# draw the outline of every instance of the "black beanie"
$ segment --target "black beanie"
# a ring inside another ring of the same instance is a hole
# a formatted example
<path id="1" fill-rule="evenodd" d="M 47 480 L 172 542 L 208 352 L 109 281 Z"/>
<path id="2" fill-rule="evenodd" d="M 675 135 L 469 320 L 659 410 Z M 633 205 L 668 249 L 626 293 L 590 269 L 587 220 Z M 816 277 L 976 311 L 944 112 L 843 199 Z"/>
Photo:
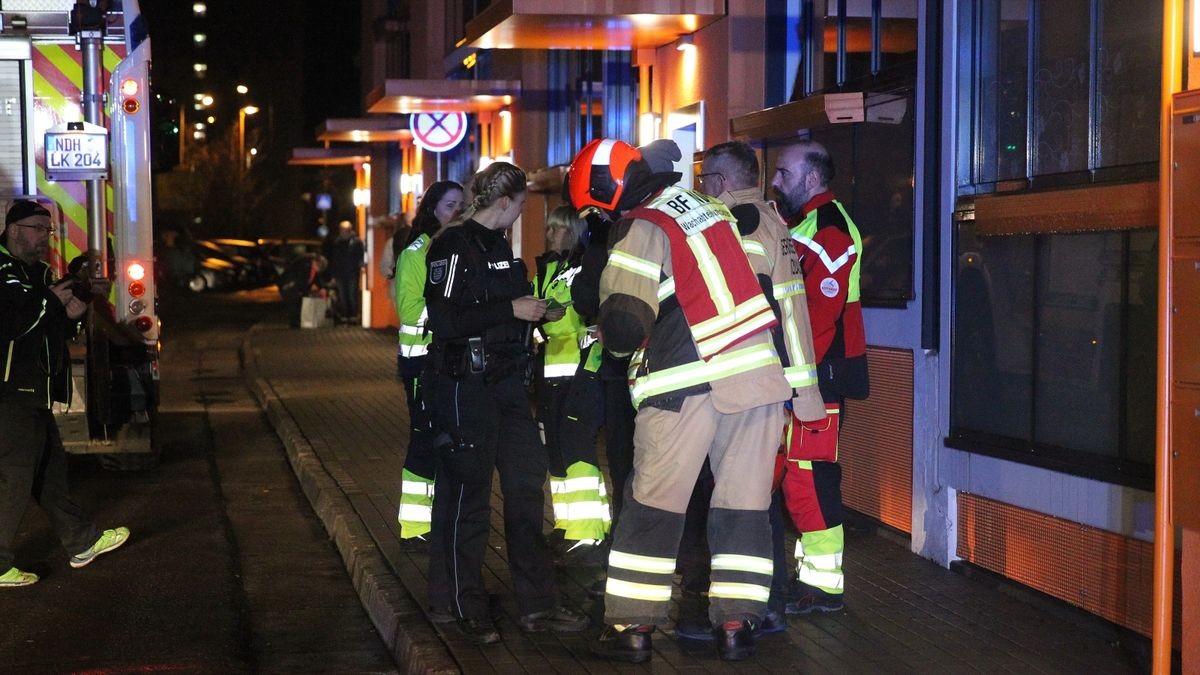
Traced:
<path id="1" fill-rule="evenodd" d="M 5 226 L 32 216 L 42 216 L 51 217 L 50 212 L 44 207 L 36 202 L 28 200 L 15 200 L 8 211 L 5 220 Z"/>
<path id="2" fill-rule="evenodd" d="M 41 216 L 51 217 L 50 213 L 47 209 L 36 202 L 28 200 L 15 200 L 7 212 L 5 219 L 5 227 L 0 233 L 0 245 L 7 245 L 9 229 L 11 224 L 32 216 L 42 215 Z"/>

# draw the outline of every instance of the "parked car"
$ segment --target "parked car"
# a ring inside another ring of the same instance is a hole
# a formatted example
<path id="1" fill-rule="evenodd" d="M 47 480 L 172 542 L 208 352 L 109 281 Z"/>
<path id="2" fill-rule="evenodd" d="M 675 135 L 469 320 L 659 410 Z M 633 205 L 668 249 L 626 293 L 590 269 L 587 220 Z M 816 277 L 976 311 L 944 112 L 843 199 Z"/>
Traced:
<path id="1" fill-rule="evenodd" d="M 186 281 L 186 285 L 189 290 L 197 293 L 209 290 L 220 290 L 234 287 L 240 282 L 238 273 L 239 265 L 220 247 L 205 241 L 195 241 L 192 246 L 195 257 L 195 265 L 193 273 Z"/>
<path id="2" fill-rule="evenodd" d="M 266 254 L 274 269 L 276 277 L 284 272 L 290 262 L 301 255 L 312 254 L 318 254 L 322 252 L 322 241 L 314 239 L 261 238 L 257 243 Z"/>
<path id="3" fill-rule="evenodd" d="M 264 285 L 273 283 L 278 273 L 267 252 L 257 241 L 227 238 L 216 238 L 208 241 L 216 245 L 235 258 L 235 263 L 245 259 L 246 272 L 243 282 L 249 285 Z"/>

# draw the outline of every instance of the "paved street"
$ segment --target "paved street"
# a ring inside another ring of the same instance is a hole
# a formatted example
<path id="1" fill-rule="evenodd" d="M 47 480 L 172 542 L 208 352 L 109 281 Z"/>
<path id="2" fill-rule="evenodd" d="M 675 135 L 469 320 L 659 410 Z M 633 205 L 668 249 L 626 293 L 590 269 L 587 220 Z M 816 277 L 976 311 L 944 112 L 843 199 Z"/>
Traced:
<path id="1" fill-rule="evenodd" d="M 514 626 L 515 608 L 503 542 L 498 485 L 494 487 L 491 547 L 486 558 L 485 576 L 503 611 L 498 624 L 505 643 L 482 648 L 466 643 L 453 624 L 432 625 L 420 611 L 427 560 L 424 551 L 399 539 L 396 515 L 407 420 L 403 394 L 394 374 L 395 335 L 349 327 L 295 331 L 267 322 L 248 335 L 244 354 L 248 376 L 288 445 L 310 498 L 315 498 L 322 519 L 334 525 L 339 546 L 364 562 L 353 573 L 376 625 L 396 625 L 395 649 L 411 658 L 414 670 L 462 671 L 467 673 L 628 672 L 920 673 L 939 672 L 1136 673 L 1127 652 L 1144 644 L 1083 613 L 1011 587 L 945 570 L 909 552 L 902 536 L 877 530 L 864 521 L 847 533 L 847 612 L 793 620 L 788 632 L 763 639 L 756 661 L 732 665 L 721 663 L 707 647 L 682 646 L 669 636 L 670 625 L 655 635 L 656 658 L 643 666 L 615 666 L 588 655 L 585 636 L 524 635 Z M 599 618 L 602 609 L 583 591 L 593 576 L 559 571 L 566 602 Z M 368 538 L 375 551 L 363 553 L 363 538 Z"/>
<path id="2" fill-rule="evenodd" d="M 730 666 L 703 646 L 678 644 L 666 626 L 655 636 L 656 658 L 643 666 L 615 666 L 589 656 L 584 636 L 524 635 L 516 629 L 498 493 L 493 497 L 493 534 L 486 562 L 487 581 L 499 600 L 502 645 L 480 648 L 465 642 L 454 625 L 430 624 L 421 608 L 427 559 L 424 551 L 399 540 L 395 517 L 407 417 L 400 385 L 394 378 L 394 335 L 351 327 L 301 331 L 284 328 L 271 291 L 264 291 L 181 298 L 165 303 L 163 465 L 150 472 L 114 475 L 79 457 L 72 464 L 75 489 L 105 525 L 128 524 L 135 536 L 126 547 L 82 570 L 71 570 L 40 511 L 30 509 L 16 543 L 18 561 L 44 577 L 32 588 L 8 590 L 0 600 L 0 672 L 391 672 L 398 662 L 406 672 L 529 673 L 693 672 L 852 673 L 998 672 L 1105 673 L 1138 672 L 1129 653 L 1145 645 L 1083 613 L 995 582 L 949 572 L 910 553 L 902 537 L 860 520 L 847 534 L 847 612 L 793 620 L 788 632 L 763 639 L 758 660 Z M 559 572 L 566 603 L 589 612 L 598 622 L 602 608 L 585 594 L 590 572 Z"/>
<path id="3" fill-rule="evenodd" d="M 164 338 L 162 425 L 164 455 L 160 468 L 144 472 L 117 474 L 99 469 L 92 458 L 74 458 L 71 465 L 74 492 L 94 510 L 101 526 L 128 525 L 133 532 L 129 544 L 82 569 L 72 570 L 43 513 L 31 505 L 15 544 L 18 564 L 43 576 L 34 587 L 3 590 L 0 603 L 0 673 L 125 672 L 235 673 L 240 672 L 394 672 L 395 665 L 358 601 L 344 565 L 299 488 L 278 441 L 247 389 L 240 373 L 237 350 L 245 330 L 276 306 L 273 291 L 187 298 L 164 302 Z"/>

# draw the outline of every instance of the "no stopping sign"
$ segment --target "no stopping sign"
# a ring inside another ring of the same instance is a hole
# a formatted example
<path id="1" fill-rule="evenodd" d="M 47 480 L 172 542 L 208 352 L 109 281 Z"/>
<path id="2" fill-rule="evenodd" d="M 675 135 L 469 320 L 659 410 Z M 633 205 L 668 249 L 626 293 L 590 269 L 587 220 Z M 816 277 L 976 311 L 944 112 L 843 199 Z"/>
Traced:
<path id="1" fill-rule="evenodd" d="M 414 143 L 425 150 L 433 152 L 444 152 L 453 148 L 465 137 L 467 129 L 467 118 L 465 114 L 460 112 L 433 112 L 431 113 L 415 113 L 410 118 L 410 129 L 413 135 Z"/>

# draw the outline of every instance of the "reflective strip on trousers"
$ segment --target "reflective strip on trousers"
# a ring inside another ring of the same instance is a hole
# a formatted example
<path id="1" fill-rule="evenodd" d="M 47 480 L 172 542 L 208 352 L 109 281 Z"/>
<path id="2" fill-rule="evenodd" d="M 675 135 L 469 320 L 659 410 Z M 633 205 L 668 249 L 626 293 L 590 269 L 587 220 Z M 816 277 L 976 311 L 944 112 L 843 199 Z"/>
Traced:
<path id="1" fill-rule="evenodd" d="M 564 538 L 577 541 L 586 539 L 603 540 L 610 530 L 612 517 L 606 489 L 599 468 L 586 462 L 579 461 L 567 468 L 567 478 L 551 478 L 551 495 L 556 529 L 564 530 Z"/>
<path id="2" fill-rule="evenodd" d="M 773 575 L 774 568 L 772 560 L 760 557 L 734 554 L 717 554 L 712 557 L 711 569 L 715 571 L 734 571 L 761 574 L 769 576 Z"/>
<path id="3" fill-rule="evenodd" d="M 653 574 L 664 574 L 673 575 L 676 567 L 676 561 L 672 558 L 664 558 L 631 554 L 613 550 L 609 556 L 609 567 Z"/>
<path id="4" fill-rule="evenodd" d="M 839 525 L 822 531 L 802 533 L 795 550 L 799 580 L 804 583 L 832 594 L 842 593 L 844 589 L 844 575 L 842 569 L 842 562 L 844 546 L 844 527 Z"/>
<path id="5" fill-rule="evenodd" d="M 710 584 L 709 594 L 710 600 L 718 598 L 748 600 L 767 603 L 770 595 L 770 590 L 769 586 L 745 583 L 725 582 L 714 582 Z"/>
<path id="6" fill-rule="evenodd" d="M 398 516 L 402 538 L 406 539 L 421 536 L 431 531 L 432 509 L 434 494 L 434 482 L 405 469 L 402 473 L 402 486 Z"/>
<path id="7" fill-rule="evenodd" d="M 670 584 L 661 585 L 655 584 L 647 584 L 623 581 L 610 576 L 607 580 L 605 590 L 607 594 L 637 600 L 653 602 L 670 602 L 672 589 Z"/>

